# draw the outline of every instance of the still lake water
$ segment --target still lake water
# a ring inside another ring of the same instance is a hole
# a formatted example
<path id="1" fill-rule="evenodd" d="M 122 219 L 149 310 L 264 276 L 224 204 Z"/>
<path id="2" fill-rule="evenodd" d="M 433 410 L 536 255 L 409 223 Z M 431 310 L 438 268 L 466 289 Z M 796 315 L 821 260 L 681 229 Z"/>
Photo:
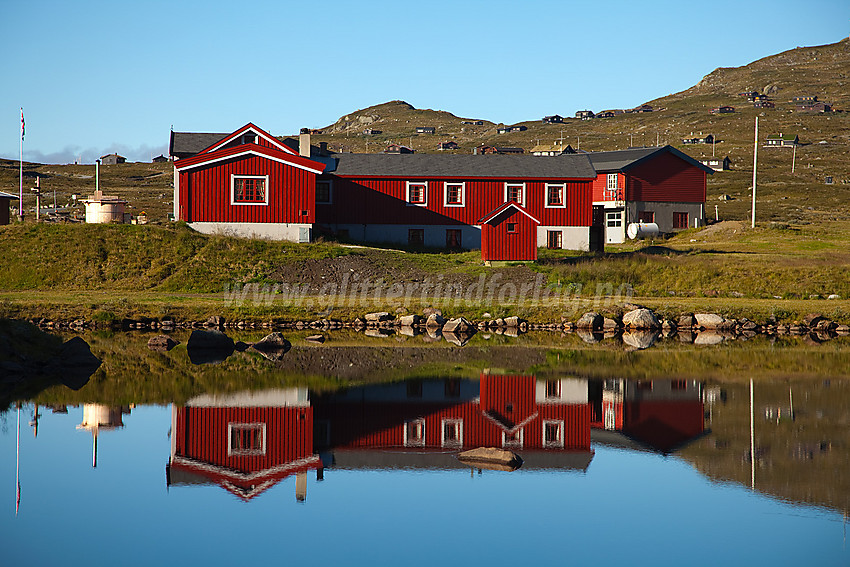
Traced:
<path id="1" fill-rule="evenodd" d="M 850 503 L 850 382 L 847 363 L 850 344 L 819 345 L 758 341 L 704 348 L 661 343 L 642 353 L 604 346 L 531 343 L 416 348 L 400 343 L 366 346 L 348 339 L 313 347 L 293 337 L 293 349 L 275 364 L 250 353 L 236 353 L 220 364 L 193 366 L 184 347 L 163 354 L 146 351 L 144 335 L 85 336 L 103 365 L 79 391 L 55 385 L 21 398 L 0 414 L 0 493 L 0 565 L 154 565 L 313 561 L 342 565 L 520 564 L 530 562 L 662 565 L 849 565 L 846 518 Z M 480 446 L 506 447 L 523 457 L 522 467 L 510 472 L 465 466 L 455 457 L 459 451 Z M 19 504 L 14 495 L 16 468 L 20 484 Z M 752 430 L 749 376 L 753 378 Z"/>

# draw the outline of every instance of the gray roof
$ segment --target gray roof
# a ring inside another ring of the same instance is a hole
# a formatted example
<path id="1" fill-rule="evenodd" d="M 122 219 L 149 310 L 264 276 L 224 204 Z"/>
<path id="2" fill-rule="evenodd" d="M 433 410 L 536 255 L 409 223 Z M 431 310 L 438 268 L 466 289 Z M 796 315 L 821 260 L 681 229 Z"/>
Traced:
<path id="1" fill-rule="evenodd" d="M 5 198 L 18 200 L 19 196 L 8 193 L 1 191 L 0 192 L 0 198 Z"/>
<path id="2" fill-rule="evenodd" d="M 592 152 L 587 154 L 596 170 L 600 172 L 624 171 L 629 169 L 657 154 L 668 152 L 685 161 L 710 173 L 715 173 L 711 169 L 684 153 L 669 145 L 661 147 L 632 148 L 624 150 L 601 152 Z"/>
<path id="3" fill-rule="evenodd" d="M 171 131 L 171 135 L 169 152 L 172 156 L 183 157 L 194 155 L 230 135 L 232 133 L 207 133 L 175 132 Z"/>
<path id="4" fill-rule="evenodd" d="M 343 154 L 334 154 L 327 172 L 343 176 L 392 176 L 412 178 L 437 177 L 472 178 L 478 177 L 555 179 L 566 178 L 595 178 L 596 174 L 587 155 L 567 155 L 547 157 L 531 156 L 488 155 L 382 154 Z"/>

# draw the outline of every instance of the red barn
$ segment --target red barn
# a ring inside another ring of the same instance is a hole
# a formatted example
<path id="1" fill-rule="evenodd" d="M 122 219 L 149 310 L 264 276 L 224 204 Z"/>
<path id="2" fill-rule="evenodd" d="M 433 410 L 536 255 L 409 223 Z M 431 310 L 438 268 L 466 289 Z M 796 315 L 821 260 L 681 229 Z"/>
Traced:
<path id="1" fill-rule="evenodd" d="M 671 233 L 675 231 L 704 224 L 707 175 L 715 173 L 712 169 L 671 146 L 665 146 L 605 152 L 596 152 L 588 154 L 597 174 L 593 187 L 593 206 L 604 213 L 606 243 L 621 243 L 625 241 L 626 229 L 630 223 L 641 222 L 656 223 L 661 233 Z"/>
<path id="2" fill-rule="evenodd" d="M 481 244 L 482 258 L 485 262 L 496 261 L 533 261 L 537 259 L 537 249 L 536 234 L 540 221 L 535 218 L 514 202 L 508 202 L 498 207 L 478 222 L 481 227 Z"/>
<path id="3" fill-rule="evenodd" d="M 305 157 L 254 125 L 250 123 L 193 155 L 175 161 L 175 200 L 176 218 L 185 221 L 198 231 L 208 233 L 230 233 L 235 235 L 267 237 L 309 243 L 315 216 L 315 194 L 316 176 L 324 171 L 326 165 L 309 159 L 309 150 Z M 176 137 L 172 136 L 172 152 Z"/>

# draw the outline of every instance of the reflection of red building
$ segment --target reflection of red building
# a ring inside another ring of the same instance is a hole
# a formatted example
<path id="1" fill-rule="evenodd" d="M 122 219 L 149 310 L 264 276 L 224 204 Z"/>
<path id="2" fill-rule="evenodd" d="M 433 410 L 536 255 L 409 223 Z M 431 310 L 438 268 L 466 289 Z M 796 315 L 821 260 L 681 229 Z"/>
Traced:
<path id="1" fill-rule="evenodd" d="M 607 380 L 602 388 L 600 402 L 597 396 L 592 424 L 594 428 L 621 433 L 630 440 L 643 446 L 667 454 L 705 433 L 704 407 L 701 383 L 691 380 L 657 380 L 647 381 Z"/>
<path id="2" fill-rule="evenodd" d="M 171 456 L 168 469 L 168 484 L 214 483 L 221 486 L 244 500 L 249 500 L 289 476 L 320 468 L 321 460 L 313 452 L 313 410 L 309 405 L 306 389 L 292 388 L 219 397 L 205 396 L 192 399 L 185 407 L 173 407 L 172 419 Z M 303 482 L 298 482 L 296 488 L 298 498 L 303 498 Z"/>

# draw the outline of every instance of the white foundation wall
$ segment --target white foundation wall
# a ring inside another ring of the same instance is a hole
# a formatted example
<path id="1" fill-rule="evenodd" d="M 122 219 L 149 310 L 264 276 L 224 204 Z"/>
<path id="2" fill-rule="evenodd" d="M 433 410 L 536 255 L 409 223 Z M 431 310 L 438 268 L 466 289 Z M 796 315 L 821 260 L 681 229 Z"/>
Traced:
<path id="1" fill-rule="evenodd" d="M 467 249 L 481 249 L 481 231 L 479 227 L 464 225 L 406 225 L 372 224 L 367 225 L 359 224 L 341 224 L 332 226 L 334 231 L 347 230 L 350 239 L 354 241 L 395 244 L 404 246 L 408 246 L 409 229 L 424 229 L 424 247 L 446 248 L 446 229 L 461 230 L 461 247 Z"/>
<path id="2" fill-rule="evenodd" d="M 173 178 L 173 217 L 175 221 L 179 220 L 179 174 L 178 170 L 174 167 Z"/>
<path id="3" fill-rule="evenodd" d="M 204 222 L 188 223 L 192 229 L 205 234 L 219 234 L 223 235 L 276 240 L 282 240 L 294 242 L 311 242 L 312 224 L 294 223 L 226 223 Z"/>
<path id="4" fill-rule="evenodd" d="M 562 249 L 572 250 L 587 251 L 590 249 L 590 227 L 564 226 L 537 226 L 537 246 L 546 248 L 548 244 L 548 231 L 561 231 L 562 235 Z"/>

